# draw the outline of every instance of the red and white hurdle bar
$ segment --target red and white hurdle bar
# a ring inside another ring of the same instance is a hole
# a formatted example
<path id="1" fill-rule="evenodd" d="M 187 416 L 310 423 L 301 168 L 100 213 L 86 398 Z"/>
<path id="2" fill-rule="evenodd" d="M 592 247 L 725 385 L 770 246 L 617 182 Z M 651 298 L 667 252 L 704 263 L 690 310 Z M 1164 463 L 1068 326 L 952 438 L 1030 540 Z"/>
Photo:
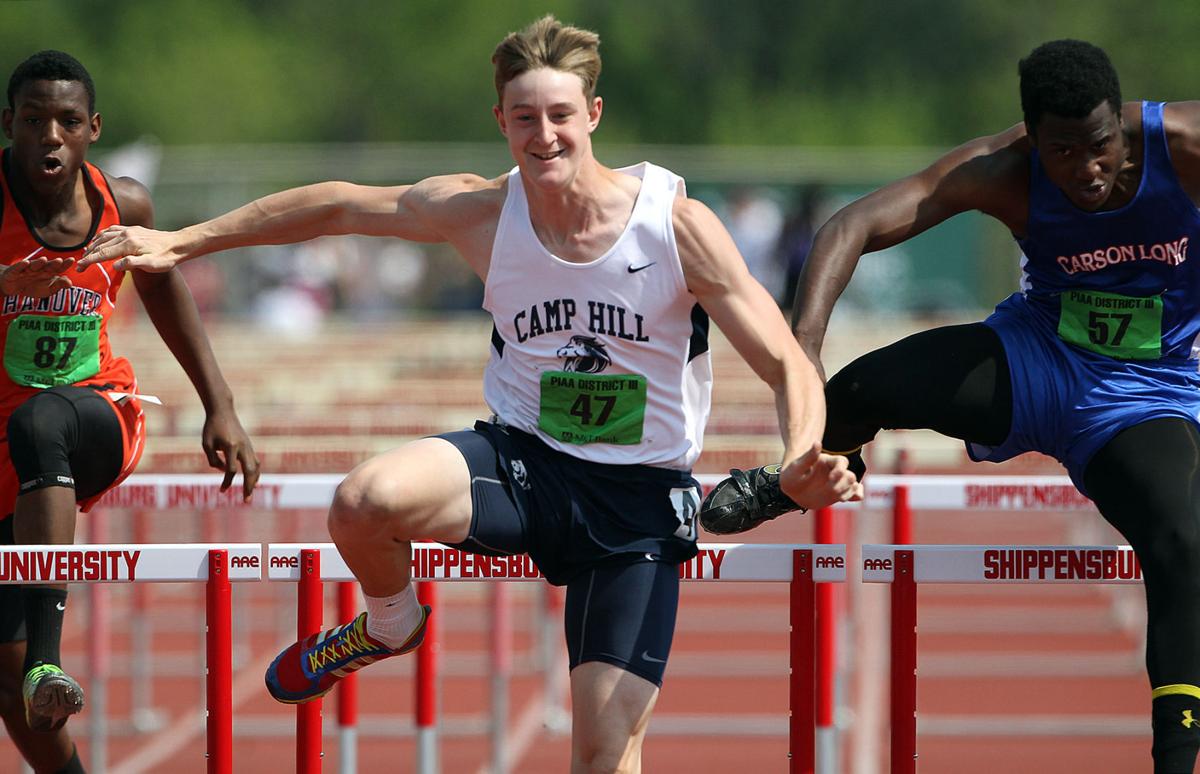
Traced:
<path id="1" fill-rule="evenodd" d="M 867 478 L 865 502 L 861 505 L 845 505 L 838 508 L 892 508 L 894 517 L 896 543 L 910 541 L 912 509 L 933 510 L 1043 510 L 1064 511 L 1091 510 L 1091 503 L 1080 495 L 1065 476 L 940 476 L 876 474 Z M 128 509 L 187 508 L 206 510 L 275 510 L 327 508 L 341 475 L 272 474 L 263 477 L 252 504 L 243 504 L 235 489 L 221 494 L 215 477 L 208 474 L 160 475 L 133 475 L 104 501 L 103 506 Z M 827 727 L 818 729 L 818 747 L 836 745 L 832 732 L 832 633 L 833 610 L 827 586 L 818 587 L 817 607 L 822 618 L 820 653 L 824 653 L 823 669 L 818 669 L 818 715 Z M 823 520 L 829 519 L 827 511 L 815 515 L 818 541 L 830 540 L 828 529 L 822 529 Z M 353 710 L 339 710 L 346 733 L 353 734 Z M 343 589 L 340 593 L 341 604 L 353 610 L 353 589 Z M 707 489 L 722 478 L 718 475 L 700 475 L 699 479 Z M 819 771 L 830 771 L 823 764 Z"/>
<path id="2" fill-rule="evenodd" d="M 0 583 L 11 584 L 47 583 L 85 583 L 206 582 L 206 653 L 207 771 L 211 774 L 232 774 L 232 619 L 231 582 L 260 581 L 262 545 L 256 543 L 240 544 L 153 544 L 27 545 L 0 548 Z M 93 768 L 103 770 L 103 757 Z M 93 712 L 103 715 L 103 708 L 93 708 Z"/>
<path id="3" fill-rule="evenodd" d="M 207 771 L 211 774 L 232 773 L 232 610 L 230 581 L 261 581 L 262 544 L 231 544 L 24 546 L 0 549 L 0 583 L 85 583 L 206 581 L 206 633 Z M 790 583 L 790 772 L 805 774 L 814 772 L 816 671 L 815 584 L 845 581 L 845 546 L 712 544 L 701 546 L 699 556 L 681 567 L 681 578 L 691 581 L 777 581 Z M 267 546 L 268 577 L 273 580 L 299 581 L 298 635 L 303 637 L 321 630 L 323 580 L 350 581 L 353 577 L 333 545 L 274 544 Z M 482 560 L 460 551 L 435 544 L 414 546 L 415 574 L 421 580 L 478 580 L 482 574 L 509 581 L 539 580 L 540 576 L 527 557 Z M 418 772 L 436 771 L 436 658 L 439 646 L 435 627 L 417 654 Z M 321 701 L 297 707 L 297 771 L 307 774 L 321 771 Z M 347 774 L 356 770 L 354 750 L 355 680 L 352 675 L 339 688 L 339 723 L 342 735 L 340 771 Z M 345 619 L 353 615 L 353 586 L 343 582 L 339 588 L 339 616 Z M 419 583 L 419 595 L 423 603 L 432 603 L 435 583 Z M 502 573 L 491 573 L 492 561 L 504 564 Z"/>
<path id="4" fill-rule="evenodd" d="M 924 583 L 991 584 L 1135 584 L 1141 582 L 1141 569 L 1129 546 L 999 545 L 995 546 L 929 545 L 863 545 L 862 550 L 863 582 L 891 583 L 891 774 L 915 774 L 917 755 L 917 584 Z"/>
<path id="5" fill-rule="evenodd" d="M 925 475 L 870 474 L 866 479 L 864 503 L 838 505 L 837 508 L 891 508 L 896 501 L 898 491 L 903 490 L 911 508 L 925 510 L 1045 510 L 1062 511 L 1091 510 L 1092 502 L 1079 494 L 1067 476 Z M 334 491 L 344 476 L 334 474 L 267 474 L 262 476 L 251 503 L 242 503 L 239 487 L 219 492 L 220 477 L 209 474 L 134 474 L 101 501 L 100 507 L 129 509 L 276 510 L 326 508 L 330 504 Z M 721 475 L 703 474 L 696 477 L 706 489 L 723 479 Z"/>
<path id="6" fill-rule="evenodd" d="M 815 764 L 817 629 L 814 600 L 816 583 L 844 582 L 846 575 L 845 546 L 828 545 L 701 544 L 699 556 L 681 567 L 682 581 L 728 581 L 787 582 L 791 585 L 790 600 L 789 757 L 791 774 L 812 774 Z M 300 637 L 319 631 L 323 581 L 347 582 L 354 577 L 332 544 L 271 544 L 267 548 L 268 579 L 299 582 Z M 423 603 L 433 602 L 434 581 L 492 580 L 513 581 L 536 581 L 542 577 L 527 557 L 481 557 L 436 544 L 414 544 L 413 575 L 418 582 L 418 595 Z M 438 771 L 435 717 L 437 633 L 436 624 L 417 653 L 417 771 L 422 774 Z M 321 725 L 319 701 L 298 707 L 297 771 L 306 774 L 321 771 Z M 341 771 L 352 771 L 343 759 Z"/>

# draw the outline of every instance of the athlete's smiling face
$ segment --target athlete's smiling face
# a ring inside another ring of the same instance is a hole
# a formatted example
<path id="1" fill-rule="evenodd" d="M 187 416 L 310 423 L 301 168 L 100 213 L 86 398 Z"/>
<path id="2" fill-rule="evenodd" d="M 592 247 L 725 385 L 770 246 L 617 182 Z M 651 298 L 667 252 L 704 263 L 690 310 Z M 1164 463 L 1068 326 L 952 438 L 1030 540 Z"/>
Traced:
<path id="1" fill-rule="evenodd" d="M 54 80 L 32 80 L 25 82 L 13 96 L 13 106 L 3 110 L 3 126 L 6 137 L 11 141 L 11 152 L 15 168 L 35 190 L 51 190 L 75 182 L 75 175 L 84 161 L 88 147 L 100 137 L 101 116 L 89 112 L 89 100 L 86 87 L 78 81 Z"/>
<path id="2" fill-rule="evenodd" d="M 1041 163 L 1048 177 L 1076 207 L 1086 211 L 1096 211 L 1125 204 L 1129 199 L 1123 195 L 1112 201 L 1113 193 L 1118 190 L 1118 177 L 1129 158 L 1129 146 L 1120 114 L 1105 100 L 1084 118 L 1068 118 L 1046 113 L 1040 120 L 1033 138 L 1038 149 Z"/>
<path id="3" fill-rule="evenodd" d="M 584 93 L 581 79 L 574 74 L 549 68 L 538 68 L 524 73 L 505 84 L 502 103 L 493 109 L 501 131 L 507 139 L 511 154 L 521 170 L 523 178 L 531 184 L 552 189 L 566 187 L 572 182 L 582 162 L 591 157 L 590 135 L 599 123 L 603 103 L 599 97 L 588 98 Z"/>

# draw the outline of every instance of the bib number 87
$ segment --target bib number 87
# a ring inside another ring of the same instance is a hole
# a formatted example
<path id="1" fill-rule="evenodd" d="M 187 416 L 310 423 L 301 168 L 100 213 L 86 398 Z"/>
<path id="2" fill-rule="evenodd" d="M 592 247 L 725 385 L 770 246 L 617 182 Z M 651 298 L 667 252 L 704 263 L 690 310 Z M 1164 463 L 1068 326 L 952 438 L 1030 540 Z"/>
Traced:
<path id="1" fill-rule="evenodd" d="M 65 369 L 70 357 L 76 346 L 77 337 L 67 337 L 60 339 L 49 336 L 43 336 L 36 339 L 33 360 L 34 365 L 39 368 L 47 368 L 54 367 L 58 369 Z M 56 351 L 60 342 L 65 345 L 60 356 Z"/>

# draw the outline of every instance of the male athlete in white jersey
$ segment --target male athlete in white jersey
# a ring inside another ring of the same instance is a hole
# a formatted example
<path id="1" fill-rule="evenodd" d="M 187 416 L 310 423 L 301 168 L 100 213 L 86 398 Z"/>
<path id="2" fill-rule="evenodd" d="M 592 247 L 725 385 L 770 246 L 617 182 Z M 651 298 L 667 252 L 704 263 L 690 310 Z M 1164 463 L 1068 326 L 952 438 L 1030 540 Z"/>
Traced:
<path id="1" fill-rule="evenodd" d="M 330 534 L 367 595 L 367 611 L 354 622 L 296 644 L 279 655 L 266 674 L 270 692 L 282 702 L 303 702 L 322 696 L 347 672 L 420 645 L 429 611 L 418 604 L 410 582 L 410 540 L 431 539 L 479 553 L 529 553 L 552 583 L 567 585 L 566 622 L 573 706 L 572 772 L 639 771 L 641 742 L 658 693 L 672 638 L 678 595 L 678 564 L 694 556 L 699 488 L 689 472 L 700 453 L 712 385 L 707 333 L 710 316 L 775 394 L 784 444 L 780 485 L 796 503 L 813 508 L 862 496 L 844 458 L 819 453 L 825 417 L 821 379 L 792 337 L 770 296 L 750 275 L 725 229 L 707 207 L 686 197 L 681 178 L 650 163 L 619 171 L 602 166 L 593 156 L 589 135 L 599 126 L 603 103 L 594 93 L 600 66 L 597 35 L 545 18 L 503 40 L 492 55 L 499 103 L 493 112 L 518 167 L 494 180 L 463 174 L 429 178 L 409 187 L 375 188 L 330 181 L 269 196 L 208 222 L 170 234 L 137 228 L 110 229 L 93 243 L 83 264 L 116 259 L 117 268 L 165 269 L 205 253 L 254 244 L 296 242 L 327 234 L 364 234 L 452 244 L 485 283 L 485 308 L 494 316 L 493 347 L 485 375 L 485 397 L 495 416 L 472 429 L 414 441 L 356 467 L 338 489 L 328 517 Z"/>

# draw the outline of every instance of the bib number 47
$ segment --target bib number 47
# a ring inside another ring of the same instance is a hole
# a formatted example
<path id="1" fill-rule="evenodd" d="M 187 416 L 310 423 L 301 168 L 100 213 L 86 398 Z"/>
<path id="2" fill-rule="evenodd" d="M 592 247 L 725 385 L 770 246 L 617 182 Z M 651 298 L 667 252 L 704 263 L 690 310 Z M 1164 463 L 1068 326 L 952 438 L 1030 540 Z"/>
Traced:
<path id="1" fill-rule="evenodd" d="M 589 425 L 602 426 L 607 422 L 617 401 L 616 395 L 592 395 L 584 393 L 578 396 L 569 410 L 569 414 L 578 418 L 581 425 Z"/>

